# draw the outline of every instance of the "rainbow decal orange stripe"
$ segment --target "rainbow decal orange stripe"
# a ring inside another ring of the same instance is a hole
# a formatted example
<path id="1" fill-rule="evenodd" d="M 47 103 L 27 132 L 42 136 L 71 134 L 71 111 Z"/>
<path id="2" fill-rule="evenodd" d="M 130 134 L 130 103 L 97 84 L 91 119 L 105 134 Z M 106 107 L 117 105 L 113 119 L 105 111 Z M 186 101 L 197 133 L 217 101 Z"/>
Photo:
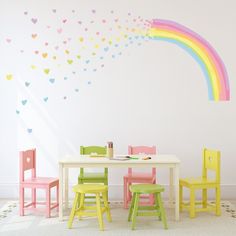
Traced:
<path id="1" fill-rule="evenodd" d="M 173 21 L 161 20 L 157 19 L 150 22 L 150 27 L 148 31 L 148 35 L 151 39 L 164 40 L 169 42 L 174 43 L 188 51 L 195 59 L 201 67 L 204 73 L 207 80 L 208 88 L 208 95 L 210 100 L 219 101 L 225 101 L 230 100 L 230 91 L 228 77 L 225 67 L 223 62 L 217 53 L 211 45 L 204 39 L 196 33 L 189 29 Z"/>

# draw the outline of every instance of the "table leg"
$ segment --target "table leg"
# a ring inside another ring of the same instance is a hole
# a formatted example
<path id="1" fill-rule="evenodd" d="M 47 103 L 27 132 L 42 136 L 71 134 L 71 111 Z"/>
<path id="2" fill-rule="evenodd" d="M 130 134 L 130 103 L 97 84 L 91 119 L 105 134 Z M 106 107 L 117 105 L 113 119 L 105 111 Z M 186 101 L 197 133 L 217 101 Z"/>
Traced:
<path id="1" fill-rule="evenodd" d="M 63 174 L 63 164 L 59 164 L 59 220 L 62 221 L 63 219 L 63 179 L 64 181 Z"/>
<path id="2" fill-rule="evenodd" d="M 68 207 L 68 192 L 69 178 L 68 177 L 69 173 L 69 169 L 67 168 L 65 168 L 65 208 L 67 211 Z"/>
<path id="3" fill-rule="evenodd" d="M 179 221 L 179 164 L 176 164 L 174 170 L 174 180 L 175 184 L 174 182 L 175 188 L 175 220 L 178 221 Z"/>
<path id="4" fill-rule="evenodd" d="M 172 166 L 169 170 L 169 176 L 170 174 L 169 178 L 169 182 L 170 180 L 169 185 L 169 207 L 173 208 L 171 207 L 173 207 L 174 200 L 173 202 L 174 188 L 173 181 L 174 183 L 173 177 L 174 179 L 173 174 L 173 170 Z"/>

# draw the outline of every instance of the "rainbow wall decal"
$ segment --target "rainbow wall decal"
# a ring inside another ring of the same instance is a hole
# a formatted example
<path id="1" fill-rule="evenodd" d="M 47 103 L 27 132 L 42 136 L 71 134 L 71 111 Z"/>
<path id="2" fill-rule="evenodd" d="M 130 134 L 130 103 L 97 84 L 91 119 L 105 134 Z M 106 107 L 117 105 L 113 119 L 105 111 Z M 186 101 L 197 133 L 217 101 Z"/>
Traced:
<path id="1" fill-rule="evenodd" d="M 148 35 L 151 39 L 164 40 L 176 44 L 191 54 L 201 67 L 204 73 L 207 80 L 208 88 L 208 95 L 210 100 L 219 101 L 223 101 L 230 100 L 230 92 L 228 78 L 226 70 L 224 65 L 221 59 L 217 53 L 211 45 L 204 39 L 196 33 L 189 29 L 175 22 L 166 20 L 158 20 L 149 21 L 150 27 L 148 31 Z"/>

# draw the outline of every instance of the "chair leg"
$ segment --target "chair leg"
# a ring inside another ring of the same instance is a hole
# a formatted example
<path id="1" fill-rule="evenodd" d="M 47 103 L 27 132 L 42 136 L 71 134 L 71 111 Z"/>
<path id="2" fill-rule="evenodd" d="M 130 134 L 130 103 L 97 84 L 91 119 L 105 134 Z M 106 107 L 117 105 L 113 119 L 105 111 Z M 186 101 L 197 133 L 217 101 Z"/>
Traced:
<path id="1" fill-rule="evenodd" d="M 127 199 L 128 201 L 127 197 L 128 198 L 127 196 L 128 192 L 127 180 L 124 176 L 124 180 L 123 183 L 124 181 L 123 186 L 123 192 L 124 196 L 123 194 L 124 204 L 124 208 L 127 209 L 128 208 L 128 204 Z"/>
<path id="2" fill-rule="evenodd" d="M 82 218 L 82 213 L 81 215 L 83 208 L 84 210 L 84 206 L 85 194 L 83 193 L 79 194 L 78 193 L 78 197 L 77 201 L 79 201 L 79 205 L 78 210 L 79 208 L 78 215 L 78 219 L 81 220 Z"/>
<path id="3" fill-rule="evenodd" d="M 160 221 L 161 219 L 161 212 L 158 199 L 157 196 L 156 192 L 154 195 L 155 205 L 154 204 L 155 209 L 158 211 L 158 215 Z"/>
<path id="4" fill-rule="evenodd" d="M 56 200 L 57 208 L 57 212 L 59 209 L 59 184 L 57 184 L 56 187 Z"/>
<path id="5" fill-rule="evenodd" d="M 33 205 L 32 204 L 33 208 L 36 208 L 36 188 L 32 188 L 31 191 L 32 199 L 32 203 Z"/>
<path id="6" fill-rule="evenodd" d="M 46 190 L 46 217 L 49 218 L 50 218 L 51 208 L 51 190 L 49 186 Z"/>
<path id="7" fill-rule="evenodd" d="M 129 203 L 130 202 L 132 198 L 132 194 L 129 188 L 131 184 L 128 180 L 127 185 L 127 193 L 128 191 L 127 198 L 127 203 Z"/>
<path id="8" fill-rule="evenodd" d="M 133 212 L 134 205 L 135 199 L 135 194 L 133 194 L 133 195 L 130 207 L 129 211 L 128 220 L 130 223 L 131 219 Z"/>
<path id="9" fill-rule="evenodd" d="M 104 226 L 102 213 L 101 208 L 100 198 L 100 194 L 98 193 L 97 192 L 96 197 L 97 212 L 97 215 L 99 223 L 100 230 L 104 231 L 102 230 L 104 230 Z"/>
<path id="10" fill-rule="evenodd" d="M 181 213 L 183 209 L 183 208 L 182 204 L 183 206 L 183 187 L 180 183 L 179 188 L 179 208 Z"/>
<path id="11" fill-rule="evenodd" d="M 207 189 L 202 189 L 202 206 L 203 208 L 207 208 Z"/>
<path id="12" fill-rule="evenodd" d="M 138 193 L 135 194 L 135 199 L 133 212 L 132 217 L 132 230 L 134 230 L 136 225 L 136 220 L 138 209 L 139 202 L 139 198 L 140 194 Z"/>
<path id="13" fill-rule="evenodd" d="M 77 193 L 76 192 L 75 197 L 72 208 L 69 219 L 68 224 L 68 225 L 69 230 L 72 226 L 73 221 L 75 214 L 78 201 L 78 198 L 79 194 Z"/>
<path id="14" fill-rule="evenodd" d="M 160 211 L 161 215 L 161 219 L 163 223 L 165 229 L 168 229 L 166 218 L 165 209 L 164 209 L 161 197 L 161 194 L 159 193 L 154 194 L 156 195 Z"/>
<path id="15" fill-rule="evenodd" d="M 190 190 L 190 207 L 189 205 L 190 209 L 190 218 L 194 218 L 195 216 L 195 192 L 194 188 L 191 187 Z"/>
<path id="16" fill-rule="evenodd" d="M 19 205 L 20 211 L 20 216 L 24 216 L 24 188 L 22 187 L 20 187 L 20 207 Z"/>
<path id="17" fill-rule="evenodd" d="M 216 215 L 219 216 L 221 215 L 221 208 L 220 201 L 221 197 L 220 194 L 221 196 L 220 190 L 220 186 L 218 186 L 215 191 L 216 191 Z"/>
<path id="18" fill-rule="evenodd" d="M 107 196 L 107 192 L 103 193 L 102 193 L 104 205 L 106 210 L 107 215 L 107 219 L 110 223 L 112 220 L 110 210 L 110 208 L 108 202 Z"/>

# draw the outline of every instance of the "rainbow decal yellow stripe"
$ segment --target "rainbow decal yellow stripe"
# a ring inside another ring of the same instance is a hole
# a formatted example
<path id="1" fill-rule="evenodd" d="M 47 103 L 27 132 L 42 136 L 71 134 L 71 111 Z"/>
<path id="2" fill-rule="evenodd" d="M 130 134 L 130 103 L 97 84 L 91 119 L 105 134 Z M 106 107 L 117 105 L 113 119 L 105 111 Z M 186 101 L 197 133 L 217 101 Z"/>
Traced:
<path id="1" fill-rule="evenodd" d="M 164 40 L 169 42 L 174 43 L 183 48 L 191 54 L 201 67 L 204 73 L 207 80 L 208 88 L 208 95 L 210 100 L 219 101 L 225 101 L 230 100 L 230 91 L 228 78 L 226 70 L 223 62 L 217 53 L 211 45 L 204 39 L 196 33 L 189 29 L 184 26 L 172 21 L 162 20 L 157 19 L 150 22 L 150 27 L 148 31 L 148 35 L 151 39 Z"/>

